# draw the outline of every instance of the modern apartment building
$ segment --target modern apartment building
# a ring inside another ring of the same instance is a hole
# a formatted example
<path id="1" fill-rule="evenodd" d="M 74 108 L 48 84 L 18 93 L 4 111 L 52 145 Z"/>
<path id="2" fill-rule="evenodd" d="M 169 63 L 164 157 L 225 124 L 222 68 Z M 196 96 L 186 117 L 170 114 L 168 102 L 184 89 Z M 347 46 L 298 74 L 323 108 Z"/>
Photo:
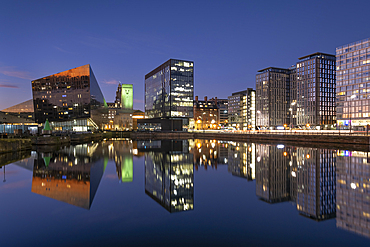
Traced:
<path id="1" fill-rule="evenodd" d="M 341 46 L 336 48 L 336 74 L 337 82 L 336 86 L 337 110 L 337 125 L 339 129 L 362 129 L 370 124 L 370 111 L 369 107 L 370 91 L 370 38 Z"/>
<path id="2" fill-rule="evenodd" d="M 256 125 L 256 98 L 255 94 L 256 94 L 255 90 L 249 88 L 243 91 L 233 93 L 232 96 L 228 96 L 228 120 L 229 126 L 233 127 L 239 130 L 250 130 L 255 129 Z"/>
<path id="3" fill-rule="evenodd" d="M 322 129 L 332 129 L 336 123 L 335 97 L 336 83 L 335 67 L 336 59 L 334 55 L 317 52 L 306 56 L 300 57 L 296 65 L 296 82 L 293 88 L 296 88 L 296 101 L 292 101 L 291 104 L 290 109 L 296 113 L 296 124 L 301 127 L 314 127 Z"/>
<path id="4" fill-rule="evenodd" d="M 290 124 L 290 104 L 292 103 L 290 99 L 291 73 L 295 72 L 294 68 L 290 69 L 285 69 L 273 67 L 269 67 L 258 71 L 256 78 L 256 124 L 257 128 L 281 128 Z"/>

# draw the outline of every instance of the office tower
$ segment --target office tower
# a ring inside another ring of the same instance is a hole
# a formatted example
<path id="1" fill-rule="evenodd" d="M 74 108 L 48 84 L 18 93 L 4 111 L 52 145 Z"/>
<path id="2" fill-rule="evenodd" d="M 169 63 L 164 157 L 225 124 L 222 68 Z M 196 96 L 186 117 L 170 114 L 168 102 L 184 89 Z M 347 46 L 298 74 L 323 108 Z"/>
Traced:
<path id="1" fill-rule="evenodd" d="M 90 65 L 85 65 L 32 81 L 32 88 L 34 105 L 35 119 L 36 123 L 45 123 L 46 119 L 50 120 L 53 130 L 64 130 L 85 131 L 93 129 L 103 128 L 103 126 L 106 121 L 108 113 L 108 108 L 102 93 Z"/>
<path id="2" fill-rule="evenodd" d="M 352 43 L 336 48 L 336 74 L 337 82 L 336 86 L 337 110 L 337 126 L 341 129 L 350 129 L 352 128 L 362 130 L 368 125 L 370 124 L 370 108 L 369 110 L 370 89 L 370 38 Z"/>
<path id="3" fill-rule="evenodd" d="M 208 101 L 207 96 L 204 97 L 204 101 L 200 100 L 198 100 L 198 96 L 195 97 L 194 106 L 194 115 L 195 129 L 201 130 L 206 129 L 218 129 L 219 125 L 219 112 L 217 104 L 217 98 L 216 100 Z"/>
<path id="4" fill-rule="evenodd" d="M 369 223 L 370 219 L 370 209 L 369 205 L 370 197 L 370 179 L 369 152 L 359 152 L 341 151 L 337 150 L 337 157 L 336 166 L 337 171 L 336 196 L 337 207 L 336 216 L 336 223 L 337 227 L 362 235 L 369 238 L 370 236 L 370 227 Z"/>
<path id="5" fill-rule="evenodd" d="M 295 202 L 299 213 L 314 220 L 319 221 L 335 217 L 336 211 L 336 172 L 335 167 L 336 155 L 335 150 L 310 148 L 297 147 L 296 152 L 296 169 L 291 171 L 291 180 L 294 180 L 296 184 L 292 185 L 295 189 L 294 194 L 291 194 L 291 200 Z"/>
<path id="6" fill-rule="evenodd" d="M 290 108 L 296 112 L 298 126 L 314 127 L 324 129 L 328 129 L 333 128 L 336 122 L 335 101 L 336 80 L 335 79 L 335 64 L 336 60 L 334 55 L 317 52 L 306 56 L 300 57 L 296 65 L 296 101 L 292 101 Z"/>
<path id="7" fill-rule="evenodd" d="M 256 76 L 256 124 L 257 128 L 281 128 L 290 124 L 290 113 L 289 111 L 291 102 L 290 97 L 291 73 L 294 73 L 294 68 L 288 69 L 270 67 L 265 69 L 259 70 Z"/>
<path id="8" fill-rule="evenodd" d="M 148 118 L 184 118 L 188 119 L 193 117 L 193 88 L 194 84 L 193 75 L 193 62 L 189 61 L 170 59 L 152 71 L 145 75 L 145 113 Z"/>
<path id="9" fill-rule="evenodd" d="M 256 110 L 255 105 L 256 104 L 255 97 L 255 90 L 249 88 L 243 91 L 233 93 L 232 96 L 228 96 L 228 120 L 229 126 L 233 127 L 240 130 L 248 130 L 255 129 Z"/>

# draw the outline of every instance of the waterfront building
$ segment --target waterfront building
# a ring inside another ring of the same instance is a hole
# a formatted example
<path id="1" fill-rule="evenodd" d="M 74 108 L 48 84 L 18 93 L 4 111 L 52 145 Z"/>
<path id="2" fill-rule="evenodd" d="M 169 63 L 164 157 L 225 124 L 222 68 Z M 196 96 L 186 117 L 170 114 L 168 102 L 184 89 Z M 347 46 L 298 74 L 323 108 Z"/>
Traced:
<path id="1" fill-rule="evenodd" d="M 198 170 L 202 165 L 206 171 L 210 167 L 213 169 L 217 169 L 218 165 L 222 165 L 227 163 L 228 153 L 227 148 L 228 144 L 226 142 L 221 144 L 220 141 L 212 140 L 208 140 L 197 139 L 193 140 L 189 140 L 189 144 L 190 150 L 189 152 L 193 154 L 194 160 L 193 162 L 196 170 Z"/>
<path id="2" fill-rule="evenodd" d="M 145 75 L 145 112 L 146 118 L 164 118 L 168 119 L 173 118 L 179 118 L 183 120 L 183 125 L 188 126 L 189 122 L 189 118 L 193 118 L 193 95 L 194 79 L 193 75 L 194 63 L 191 61 L 178 60 L 174 59 L 170 59 L 152 71 Z"/>
<path id="3" fill-rule="evenodd" d="M 291 102 L 290 97 L 291 73 L 294 73 L 294 68 L 289 69 L 285 69 L 273 67 L 269 67 L 258 71 L 256 78 L 256 125 L 258 129 L 267 128 L 276 128 L 278 129 L 283 128 L 289 125 L 291 119 L 289 110 Z"/>
<path id="4" fill-rule="evenodd" d="M 341 46 L 336 48 L 336 74 L 337 82 L 336 86 L 337 110 L 337 124 L 339 129 L 355 129 L 364 130 L 370 123 L 370 111 L 369 107 L 370 91 L 370 38 Z"/>
<path id="5" fill-rule="evenodd" d="M 35 121 L 40 124 L 45 122 L 48 119 L 53 130 L 63 130 L 84 131 L 98 129 L 102 129 L 108 118 L 108 107 L 90 65 L 89 64 L 38 79 L 32 81 L 33 102 L 35 111 Z"/>
<path id="6" fill-rule="evenodd" d="M 300 57 L 296 65 L 296 84 L 292 87 L 296 89 L 296 101 L 292 100 L 289 108 L 296 112 L 296 124 L 301 127 L 308 127 L 320 129 L 332 129 L 336 123 L 335 90 L 336 90 L 335 67 L 336 59 L 334 55 L 317 52 L 306 56 Z"/>
<path id="7" fill-rule="evenodd" d="M 219 126 L 222 127 L 226 127 L 228 124 L 228 99 L 219 99 L 216 97 L 211 99 L 210 100 L 210 101 L 214 101 L 217 105 L 218 109 L 218 114 Z"/>
<path id="8" fill-rule="evenodd" d="M 370 167 L 369 152 L 353 152 L 346 150 L 338 150 L 337 153 L 336 167 L 337 171 L 336 184 L 337 188 L 336 193 L 337 210 L 336 211 L 336 223 L 337 227 L 362 235 L 369 238 L 370 236 L 370 209 L 369 205 L 370 197 Z"/>
<path id="9" fill-rule="evenodd" d="M 248 130 L 255 129 L 256 123 L 256 111 L 255 90 L 249 88 L 243 91 L 233 93 L 232 96 L 228 96 L 228 120 L 229 126 L 233 127 L 239 130 Z"/>
<path id="10" fill-rule="evenodd" d="M 208 101 L 207 96 L 204 97 L 204 101 L 200 100 L 198 100 L 198 96 L 195 97 L 194 106 L 194 123 L 195 129 L 199 130 L 212 129 L 218 129 L 219 127 L 219 111 L 217 103 L 217 98 Z"/>

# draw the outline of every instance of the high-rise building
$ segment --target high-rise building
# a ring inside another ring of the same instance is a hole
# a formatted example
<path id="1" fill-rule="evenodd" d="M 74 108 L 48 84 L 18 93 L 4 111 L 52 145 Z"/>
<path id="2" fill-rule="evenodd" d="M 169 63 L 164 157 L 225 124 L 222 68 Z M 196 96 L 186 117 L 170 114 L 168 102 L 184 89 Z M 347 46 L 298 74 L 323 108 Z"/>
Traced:
<path id="1" fill-rule="evenodd" d="M 188 119 L 193 117 L 193 89 L 194 83 L 193 76 L 194 62 L 189 61 L 170 59 L 152 71 L 145 75 L 145 113 L 148 118 L 181 118 Z"/>
<path id="2" fill-rule="evenodd" d="M 229 126 L 234 127 L 239 130 L 248 130 L 255 129 L 256 124 L 255 119 L 256 121 L 256 107 L 255 94 L 255 90 L 249 88 L 243 91 L 233 93 L 232 96 L 228 96 L 228 120 Z"/>
<path id="3" fill-rule="evenodd" d="M 335 76 L 335 66 L 336 60 L 334 55 L 317 52 L 300 58 L 296 65 L 296 84 L 292 87 L 296 89 L 296 101 L 292 101 L 289 108 L 296 112 L 296 121 L 298 126 L 315 127 L 319 127 L 323 129 L 333 128 L 336 123 L 335 98 L 336 83 Z"/>
<path id="4" fill-rule="evenodd" d="M 341 129 L 350 129 L 354 127 L 356 129 L 364 129 L 364 127 L 370 124 L 370 111 L 369 107 L 370 91 L 370 38 L 352 43 L 342 46 L 336 48 L 336 77 L 337 81 L 336 86 L 337 110 L 337 126 Z"/>
<path id="5" fill-rule="evenodd" d="M 85 65 L 32 81 L 33 102 L 34 106 L 35 120 L 38 123 L 43 123 L 48 119 L 53 130 L 64 130 L 85 131 L 98 128 L 103 128 L 108 116 L 108 107 L 90 65 Z"/>
<path id="6" fill-rule="evenodd" d="M 257 128 L 277 128 L 289 125 L 290 123 L 290 111 L 289 111 L 291 102 L 290 97 L 290 93 L 291 78 L 290 74 L 294 72 L 294 68 L 288 69 L 270 67 L 258 71 L 256 78 L 256 124 Z"/>

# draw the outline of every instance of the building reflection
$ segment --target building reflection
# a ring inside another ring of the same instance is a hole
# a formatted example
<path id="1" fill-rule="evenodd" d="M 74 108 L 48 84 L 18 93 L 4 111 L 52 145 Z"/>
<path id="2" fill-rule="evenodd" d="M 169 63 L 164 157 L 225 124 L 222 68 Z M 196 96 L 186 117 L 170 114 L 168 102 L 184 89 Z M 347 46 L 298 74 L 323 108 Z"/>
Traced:
<path id="1" fill-rule="evenodd" d="M 134 153 L 133 144 L 132 140 L 126 139 L 115 140 L 107 141 L 106 144 L 108 145 L 109 157 L 110 160 L 114 160 L 116 166 L 116 170 L 119 181 L 124 183 L 133 181 L 133 157 Z"/>
<path id="2" fill-rule="evenodd" d="M 228 149 L 228 171 L 232 173 L 232 175 L 240 177 L 245 178 L 249 181 L 255 180 L 255 154 L 256 152 L 254 143 L 229 142 Z"/>
<path id="3" fill-rule="evenodd" d="M 84 144 L 73 146 L 63 148 L 61 151 L 52 153 L 44 153 L 38 152 L 34 162 L 32 185 L 31 192 L 74 205 L 86 209 L 90 209 L 93 200 L 108 161 L 108 157 L 103 158 L 102 154 L 107 153 L 103 145 L 96 144 Z"/>
<path id="4" fill-rule="evenodd" d="M 194 177 L 193 154 L 189 152 L 189 142 L 184 140 L 179 141 L 169 140 L 160 140 L 158 141 L 142 141 L 138 142 L 138 150 L 145 152 L 145 193 L 171 213 L 190 210 L 193 210 L 194 206 Z"/>
<path id="5" fill-rule="evenodd" d="M 335 204 L 336 206 L 336 176 L 335 169 L 336 155 L 335 150 L 299 147 L 289 147 L 282 145 L 276 145 L 256 144 L 256 195 L 261 199 L 269 203 L 276 203 L 286 201 L 290 201 L 296 204 L 298 212 L 302 215 L 318 221 L 329 219 L 335 217 L 336 211 Z"/>
<path id="6" fill-rule="evenodd" d="M 229 146 L 228 142 L 223 141 L 209 140 L 195 139 L 193 140 L 189 140 L 189 152 L 193 154 L 194 162 L 195 169 L 198 170 L 202 165 L 206 171 L 210 167 L 217 170 L 218 165 L 223 165 L 227 163 L 228 157 L 228 146 Z"/>
<path id="7" fill-rule="evenodd" d="M 290 183 L 289 170 L 289 158 L 288 153 L 290 149 L 281 145 L 276 146 L 261 144 L 256 144 L 256 194 L 260 199 L 265 201 L 269 203 L 274 203 L 279 202 L 286 201 L 290 200 L 289 187 Z"/>
<path id="8" fill-rule="evenodd" d="M 369 152 L 363 152 L 337 151 L 337 181 L 336 179 L 337 191 L 336 195 L 337 201 L 337 211 L 336 215 L 337 220 L 336 225 L 341 228 L 370 238 L 370 165 Z"/>

